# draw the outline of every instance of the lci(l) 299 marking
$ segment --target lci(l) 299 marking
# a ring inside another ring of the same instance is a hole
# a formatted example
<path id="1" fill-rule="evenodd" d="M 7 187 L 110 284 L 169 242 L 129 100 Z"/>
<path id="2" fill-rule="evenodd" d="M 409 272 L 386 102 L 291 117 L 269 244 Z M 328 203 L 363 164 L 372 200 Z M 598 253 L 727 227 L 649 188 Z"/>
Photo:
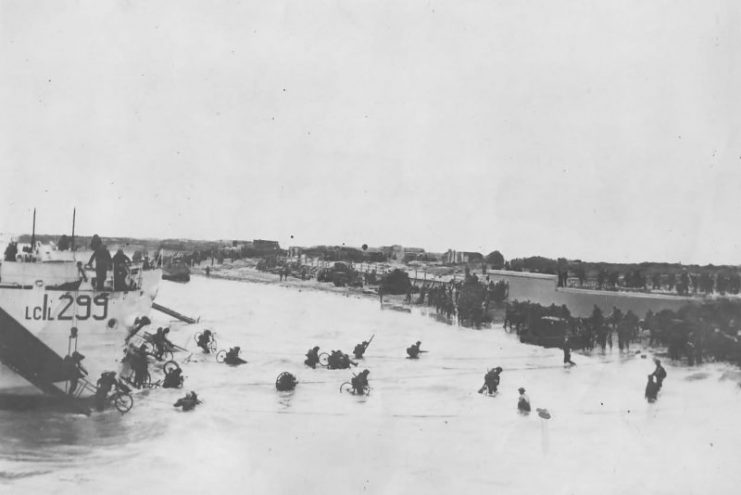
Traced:
<path id="1" fill-rule="evenodd" d="M 108 295 L 104 293 L 98 295 L 94 297 L 84 294 L 79 295 L 76 297 L 69 293 L 64 293 L 59 296 L 60 305 L 61 309 L 54 315 L 52 311 L 52 306 L 49 302 L 49 295 L 44 293 L 42 305 L 38 306 L 26 306 L 25 311 L 25 320 L 71 320 L 75 319 L 80 320 L 86 320 L 92 317 L 94 320 L 103 320 L 107 318 L 108 312 Z M 78 311 L 75 315 L 74 304 L 76 303 Z"/>

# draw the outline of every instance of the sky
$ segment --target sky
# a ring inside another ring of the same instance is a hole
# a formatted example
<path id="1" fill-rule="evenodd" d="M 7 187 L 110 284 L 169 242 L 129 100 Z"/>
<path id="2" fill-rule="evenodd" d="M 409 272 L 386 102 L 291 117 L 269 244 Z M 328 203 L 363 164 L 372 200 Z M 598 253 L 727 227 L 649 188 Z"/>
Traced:
<path id="1" fill-rule="evenodd" d="M 650 261 L 741 264 L 739 214 L 741 182 L 741 4 L 733 0 L 642 0 L 328 1 L 222 1 L 0 0 L 0 233 L 29 233 L 33 208 L 37 208 L 37 232 L 69 233 L 73 208 L 77 207 L 77 232 L 87 235 L 209 239 L 276 239 L 282 246 L 324 244 L 417 246 L 438 252 L 450 249 L 489 252 L 498 249 L 508 258 L 535 255 L 621 262 Z"/>

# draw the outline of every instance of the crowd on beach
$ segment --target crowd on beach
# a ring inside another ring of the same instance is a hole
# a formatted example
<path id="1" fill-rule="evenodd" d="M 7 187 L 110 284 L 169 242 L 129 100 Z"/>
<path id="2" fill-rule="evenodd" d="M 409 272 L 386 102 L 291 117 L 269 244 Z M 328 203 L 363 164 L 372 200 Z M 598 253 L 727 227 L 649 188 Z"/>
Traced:
<path id="1" fill-rule="evenodd" d="M 637 343 L 642 337 L 646 345 L 666 348 L 669 358 L 673 360 L 686 360 L 689 365 L 699 364 L 708 359 L 728 361 L 741 365 L 741 345 L 738 334 L 741 321 L 741 305 L 728 301 L 709 302 L 701 305 L 689 304 L 677 311 L 663 310 L 655 313 L 650 309 L 641 319 L 630 310 L 624 313 L 616 307 L 606 316 L 596 305 L 588 318 L 572 317 L 566 306 L 543 306 L 535 303 L 515 301 L 506 305 L 504 328 L 521 334 L 526 332 L 544 317 L 559 318 L 564 322 L 570 347 L 590 351 L 599 346 L 603 353 L 608 347 L 612 350 L 614 339 L 620 351 L 629 351 L 631 343 Z"/>

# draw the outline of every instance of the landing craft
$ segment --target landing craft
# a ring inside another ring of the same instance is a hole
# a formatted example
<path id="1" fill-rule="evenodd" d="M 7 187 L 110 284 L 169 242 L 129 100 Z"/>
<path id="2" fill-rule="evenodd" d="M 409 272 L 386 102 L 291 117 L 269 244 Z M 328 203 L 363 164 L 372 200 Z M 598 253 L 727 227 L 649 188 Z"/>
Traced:
<path id="1" fill-rule="evenodd" d="M 13 260 L 3 260 L 0 264 L 0 376 L 0 394 L 23 395 L 54 394 L 55 390 L 64 392 L 68 385 L 65 374 L 60 372 L 60 363 L 64 357 L 76 351 L 88 357 L 83 363 L 93 383 L 103 371 L 111 369 L 111 364 L 119 361 L 122 346 L 136 318 L 149 315 L 158 289 L 162 270 L 143 270 L 141 266 L 130 265 L 126 283 L 127 290 L 114 291 L 111 271 L 106 278 L 103 290 L 96 290 L 92 283 L 95 273 L 82 266 L 90 257 L 76 251 L 59 251 L 53 244 L 43 245 L 33 238 L 32 245 L 20 250 Z"/>

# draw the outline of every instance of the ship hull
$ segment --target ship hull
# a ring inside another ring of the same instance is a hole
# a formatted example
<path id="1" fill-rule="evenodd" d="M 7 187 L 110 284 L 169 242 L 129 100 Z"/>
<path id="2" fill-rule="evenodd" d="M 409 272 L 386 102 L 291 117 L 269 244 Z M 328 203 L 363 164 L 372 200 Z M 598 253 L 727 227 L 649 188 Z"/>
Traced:
<path id="1" fill-rule="evenodd" d="M 0 307 L 48 347 L 62 357 L 76 350 L 85 356 L 82 364 L 87 370 L 89 379 L 94 383 L 103 371 L 118 370 L 124 342 L 137 317 L 149 316 L 156 295 L 161 274 L 159 270 L 142 272 L 141 289 L 120 292 L 98 291 L 90 289 L 68 290 L 50 289 L 45 284 L 26 286 L 0 286 Z M 40 393 L 32 385 L 5 366 L 0 366 L 0 394 L 36 395 Z M 77 338 L 71 338 L 72 327 L 77 328 Z"/>

